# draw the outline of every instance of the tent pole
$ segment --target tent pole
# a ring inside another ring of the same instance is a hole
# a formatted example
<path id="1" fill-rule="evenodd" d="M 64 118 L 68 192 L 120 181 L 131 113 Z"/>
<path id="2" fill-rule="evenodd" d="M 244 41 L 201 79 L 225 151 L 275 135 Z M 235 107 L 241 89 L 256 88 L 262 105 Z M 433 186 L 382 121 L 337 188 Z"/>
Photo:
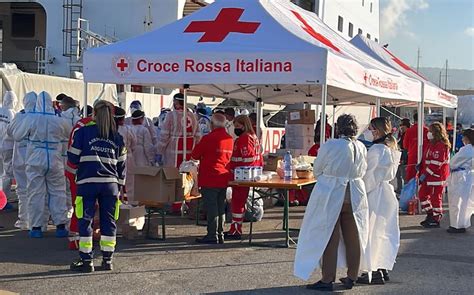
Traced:
<path id="1" fill-rule="evenodd" d="M 380 117 L 381 115 L 381 100 L 380 98 L 376 98 L 376 113 L 377 117 Z"/>
<path id="2" fill-rule="evenodd" d="M 325 139 L 326 125 L 326 115 L 327 95 L 327 84 L 325 83 L 323 84 L 322 85 L 322 98 L 321 105 L 322 103 L 321 114 L 321 119 L 320 117 L 321 122 L 321 126 L 320 131 L 321 131 L 320 138 L 320 143 L 321 145 L 325 143 L 326 137 Z"/>
<path id="3" fill-rule="evenodd" d="M 87 117 L 87 110 L 88 98 L 87 100 L 88 94 L 88 83 L 84 81 L 84 89 L 83 106 L 83 118 Z"/>
<path id="4" fill-rule="evenodd" d="M 182 118 L 183 138 L 183 162 L 187 160 L 187 103 L 188 99 L 187 94 L 188 85 L 184 85 L 184 91 L 183 89 L 184 99 L 183 118 Z"/>
<path id="5" fill-rule="evenodd" d="M 457 139 L 456 141 L 457 131 L 457 113 L 458 109 L 456 107 L 454 110 L 454 118 L 453 135 L 453 140 L 452 151 L 455 152 L 456 150 L 456 145 Z"/>
<path id="6" fill-rule="evenodd" d="M 443 126 L 447 127 L 447 117 L 446 119 L 447 115 L 447 112 L 445 107 L 444 106 L 442 110 L 443 112 L 442 111 L 443 117 Z"/>
<path id="7" fill-rule="evenodd" d="M 418 144 L 417 163 L 419 166 L 422 162 L 423 148 L 423 141 L 424 135 L 423 137 L 424 117 L 424 109 L 425 93 L 424 84 L 422 81 L 421 92 L 421 102 L 419 103 L 418 114 Z M 419 200 L 419 189 L 417 189 L 418 208 L 418 212 L 421 212 L 421 203 Z M 419 188 L 419 183 L 417 179 L 418 185 Z"/>
<path id="8" fill-rule="evenodd" d="M 257 89 L 256 111 L 257 113 L 257 120 L 256 124 L 257 130 L 255 130 L 258 140 L 263 140 L 261 132 L 263 130 L 261 129 L 263 118 L 262 100 L 261 95 L 261 89 Z"/>
<path id="9" fill-rule="evenodd" d="M 332 119 L 332 123 L 331 138 L 334 139 L 335 135 L 335 121 L 336 109 L 336 105 L 333 105 L 333 112 Z"/>

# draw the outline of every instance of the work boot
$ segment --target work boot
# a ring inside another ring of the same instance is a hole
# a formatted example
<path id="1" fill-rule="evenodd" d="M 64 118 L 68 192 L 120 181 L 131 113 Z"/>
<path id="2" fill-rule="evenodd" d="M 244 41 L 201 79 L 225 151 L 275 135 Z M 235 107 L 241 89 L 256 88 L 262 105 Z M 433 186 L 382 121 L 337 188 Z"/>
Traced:
<path id="1" fill-rule="evenodd" d="M 332 292 L 333 290 L 333 282 L 327 283 L 325 283 L 321 280 L 316 283 L 312 284 L 306 286 L 307 289 L 321 291 L 327 291 Z"/>
<path id="2" fill-rule="evenodd" d="M 353 288 L 355 284 L 355 281 L 349 278 L 350 277 L 346 277 L 344 278 L 340 278 L 340 281 L 343 285 L 345 289 L 349 290 Z"/>
<path id="3" fill-rule="evenodd" d="M 458 229 L 450 226 L 447 230 L 447 232 L 453 234 L 462 233 L 466 233 L 466 229 L 464 228 L 460 228 Z"/>
<path id="4" fill-rule="evenodd" d="M 59 238 L 64 238 L 69 236 L 69 231 L 66 229 L 64 224 L 61 224 L 56 227 L 56 237 Z"/>
<path id="5" fill-rule="evenodd" d="M 219 241 L 215 238 L 210 237 L 206 236 L 202 238 L 196 238 L 196 243 L 205 244 L 217 244 L 218 242 Z"/>
<path id="6" fill-rule="evenodd" d="M 87 260 L 79 259 L 81 260 L 74 261 L 70 266 L 70 270 L 80 272 L 86 273 L 90 273 L 95 271 L 94 267 L 93 262 L 92 260 Z"/>
<path id="7" fill-rule="evenodd" d="M 32 238 L 43 238 L 43 234 L 41 228 L 42 227 L 33 227 L 29 232 L 29 237 Z"/>
<path id="8" fill-rule="evenodd" d="M 101 270 L 107 271 L 111 271 L 113 270 L 113 266 L 112 259 L 103 259 L 102 262 L 101 266 Z"/>

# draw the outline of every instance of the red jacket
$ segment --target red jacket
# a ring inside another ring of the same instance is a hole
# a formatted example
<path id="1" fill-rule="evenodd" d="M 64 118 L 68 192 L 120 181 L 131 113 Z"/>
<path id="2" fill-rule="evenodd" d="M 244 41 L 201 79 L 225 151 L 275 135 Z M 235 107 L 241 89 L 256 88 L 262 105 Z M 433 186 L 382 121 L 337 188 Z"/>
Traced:
<path id="1" fill-rule="evenodd" d="M 228 181 L 231 180 L 229 171 L 227 167 L 231 158 L 233 146 L 233 139 L 227 132 L 225 128 L 218 128 L 213 130 L 208 134 L 204 136 L 198 144 L 194 148 L 191 155 L 191 159 L 200 160 L 198 179 L 199 186 L 207 188 L 226 188 L 228 185 Z"/>
<path id="2" fill-rule="evenodd" d="M 438 142 L 434 143 L 429 143 L 423 157 L 422 165 L 420 173 L 426 175 L 426 181 L 427 185 L 436 186 L 444 186 L 445 182 L 449 175 L 449 148 L 442 142 Z"/>
<path id="3" fill-rule="evenodd" d="M 308 156 L 310 156 L 317 157 L 320 146 L 320 144 L 314 144 L 310 149 L 308 152 Z"/>
<path id="4" fill-rule="evenodd" d="M 404 136 L 403 148 L 408 151 L 408 160 L 407 165 L 413 165 L 418 164 L 418 158 L 417 160 L 418 152 L 418 125 L 415 123 L 412 127 L 408 128 Z M 423 126 L 423 150 L 426 150 L 427 143 L 429 142 L 427 136 L 429 129 L 425 126 Z"/>
<path id="5" fill-rule="evenodd" d="M 87 117 L 78 121 L 74 126 L 71 132 L 68 143 L 68 148 L 71 146 L 74 135 L 77 130 L 83 127 L 88 123 L 92 121 L 94 119 L 91 117 Z M 68 161 L 65 168 L 66 170 L 66 175 L 69 173 L 75 175 L 76 173 L 77 166 L 76 166 Z"/>
<path id="6" fill-rule="evenodd" d="M 232 171 L 235 167 L 250 166 L 263 166 L 263 160 L 261 151 L 262 151 L 259 140 L 257 139 L 256 135 L 251 135 L 247 133 L 244 133 L 235 140 L 231 161 L 229 166 Z"/>

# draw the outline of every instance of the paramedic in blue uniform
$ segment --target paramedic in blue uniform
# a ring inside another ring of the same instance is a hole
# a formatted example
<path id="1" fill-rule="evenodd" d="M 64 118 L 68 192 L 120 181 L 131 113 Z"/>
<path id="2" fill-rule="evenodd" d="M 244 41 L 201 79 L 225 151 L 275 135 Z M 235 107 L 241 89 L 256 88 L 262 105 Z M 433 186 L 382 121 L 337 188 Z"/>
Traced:
<path id="1" fill-rule="evenodd" d="M 102 265 L 102 270 L 112 270 L 112 256 L 114 252 L 116 243 L 116 221 L 118 217 L 120 204 L 119 197 L 120 187 L 124 185 L 125 178 L 124 173 L 126 154 L 122 136 L 118 133 L 113 116 L 114 107 L 110 102 L 100 101 L 94 106 L 94 120 L 77 130 L 74 136 L 72 144 L 68 152 L 68 158 L 70 162 L 77 166 L 76 182 L 77 186 L 77 194 L 75 205 L 79 226 L 79 250 L 80 260 L 71 263 L 71 270 L 85 272 L 94 272 L 93 257 L 93 221 L 97 202 L 100 215 L 100 229 L 101 233 L 100 246 L 103 258 Z"/>

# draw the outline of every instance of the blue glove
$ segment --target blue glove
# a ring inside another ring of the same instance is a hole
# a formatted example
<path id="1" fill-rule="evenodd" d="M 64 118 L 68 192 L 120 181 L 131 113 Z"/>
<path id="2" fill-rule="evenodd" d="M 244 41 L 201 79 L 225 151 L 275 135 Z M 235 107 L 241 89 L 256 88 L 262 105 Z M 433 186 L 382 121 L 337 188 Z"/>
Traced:
<path id="1" fill-rule="evenodd" d="M 426 180 L 426 175 L 424 174 L 419 177 L 419 182 L 422 183 Z"/>
<path id="2" fill-rule="evenodd" d="M 155 157 L 155 162 L 159 164 L 160 165 L 162 165 L 162 156 L 161 154 L 157 154 Z"/>

